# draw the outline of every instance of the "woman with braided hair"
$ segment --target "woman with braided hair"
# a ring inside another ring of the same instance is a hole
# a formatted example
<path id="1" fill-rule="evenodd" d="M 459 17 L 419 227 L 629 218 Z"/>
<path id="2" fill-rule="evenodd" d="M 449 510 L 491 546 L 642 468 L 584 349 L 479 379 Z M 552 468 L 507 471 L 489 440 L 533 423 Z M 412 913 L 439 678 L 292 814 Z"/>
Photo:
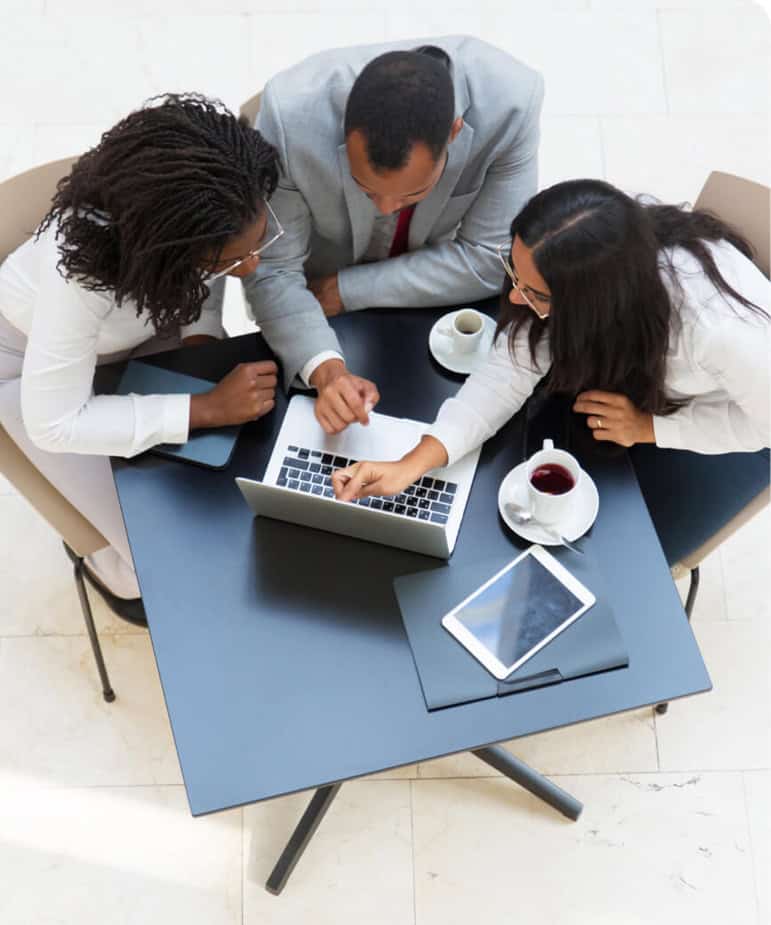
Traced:
<path id="1" fill-rule="evenodd" d="M 0 423 L 43 475 L 106 537 L 110 545 L 87 559 L 88 577 L 120 615 L 141 623 L 144 615 L 107 456 L 130 457 L 160 443 L 184 443 L 192 429 L 241 423 L 262 416 L 273 408 L 277 369 L 272 362 L 241 364 L 205 395 L 94 396 L 93 375 L 98 363 L 222 337 L 220 299 L 209 297 L 211 283 L 225 275 L 244 276 L 256 269 L 262 251 L 282 232 L 268 202 L 279 178 L 276 151 L 259 133 L 220 104 L 197 95 L 165 95 L 136 110 L 103 135 L 98 145 L 83 155 L 59 184 L 49 212 L 34 235 L 0 265 Z"/>

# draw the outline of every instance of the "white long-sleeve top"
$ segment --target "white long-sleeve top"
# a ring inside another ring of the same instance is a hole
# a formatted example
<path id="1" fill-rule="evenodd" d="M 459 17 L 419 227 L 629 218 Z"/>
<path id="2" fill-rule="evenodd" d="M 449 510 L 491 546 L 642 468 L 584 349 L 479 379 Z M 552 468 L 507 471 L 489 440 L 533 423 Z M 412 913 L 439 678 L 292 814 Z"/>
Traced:
<path id="1" fill-rule="evenodd" d="M 671 415 L 653 415 L 656 445 L 710 454 L 755 450 L 769 446 L 771 322 L 715 289 L 698 262 L 688 251 L 679 247 L 670 253 L 675 270 L 674 280 L 662 260 L 661 272 L 674 306 L 665 374 L 666 395 L 690 401 Z M 506 331 L 501 333 L 484 362 L 480 363 L 455 396 L 444 402 L 429 432 L 445 446 L 451 464 L 495 434 L 520 408 L 552 364 L 547 333 L 540 339 L 534 364 L 530 356 L 526 326 L 518 334 L 512 356 Z M 757 267 L 728 242 L 708 243 L 722 277 L 744 297 L 769 312 L 771 308 L 771 284 Z"/>
<path id="2" fill-rule="evenodd" d="M 92 387 L 97 357 L 132 349 L 155 335 L 148 313 L 137 316 L 135 303 L 126 300 L 119 308 L 111 292 L 91 292 L 74 280 L 65 280 L 56 268 L 59 257 L 54 224 L 37 241 L 33 237 L 8 256 L 0 267 L 0 313 L 28 338 L 22 370 L 21 401 L 24 424 L 32 442 L 48 452 L 66 452 L 131 457 L 159 443 L 183 443 L 188 439 L 190 396 L 181 394 L 141 396 L 95 396 Z M 204 311 L 198 321 L 181 329 L 182 338 L 197 334 L 221 335 L 221 311 Z"/>

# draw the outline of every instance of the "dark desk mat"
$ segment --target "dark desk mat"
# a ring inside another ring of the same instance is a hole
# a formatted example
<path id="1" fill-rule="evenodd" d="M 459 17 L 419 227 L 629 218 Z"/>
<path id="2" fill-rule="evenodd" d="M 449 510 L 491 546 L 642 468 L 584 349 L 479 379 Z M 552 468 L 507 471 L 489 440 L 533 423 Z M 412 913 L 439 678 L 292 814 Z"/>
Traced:
<path id="1" fill-rule="evenodd" d="M 587 553 L 580 555 L 561 549 L 551 550 L 567 569 L 593 592 L 597 599 L 595 605 L 505 680 L 498 682 L 441 624 L 442 617 L 457 604 L 510 561 L 511 557 L 494 561 L 489 560 L 454 569 L 451 564 L 429 571 L 400 577 L 394 580 L 394 587 L 428 711 L 514 693 L 578 677 L 627 666 L 629 662 L 627 651 L 607 599 L 600 570 Z"/>

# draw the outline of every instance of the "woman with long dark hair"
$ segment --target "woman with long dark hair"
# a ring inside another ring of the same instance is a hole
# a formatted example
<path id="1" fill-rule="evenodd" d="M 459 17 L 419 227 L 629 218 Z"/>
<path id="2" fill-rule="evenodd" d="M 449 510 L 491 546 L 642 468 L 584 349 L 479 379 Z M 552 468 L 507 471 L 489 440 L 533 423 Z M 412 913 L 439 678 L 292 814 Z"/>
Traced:
<path id="1" fill-rule="evenodd" d="M 276 151 L 259 133 L 216 102 L 197 95 L 168 95 L 131 114 L 103 135 L 98 145 L 82 156 L 59 184 L 52 204 L 36 235 L 8 256 L 0 268 L 0 423 L 34 464 L 111 544 L 87 560 L 88 575 L 123 616 L 141 621 L 141 602 L 107 456 L 131 456 L 159 443 L 184 443 L 192 429 L 240 423 L 263 415 L 273 407 L 277 368 L 272 362 L 241 364 L 205 395 L 94 396 L 93 374 L 97 363 L 223 336 L 219 299 L 208 299 L 212 282 L 225 274 L 243 276 L 255 270 L 261 251 L 281 233 L 268 202 L 278 178 Z"/>
<path id="2" fill-rule="evenodd" d="M 575 180 L 557 184 L 533 197 L 511 224 L 512 242 L 500 248 L 506 279 L 497 339 L 486 361 L 477 367 L 455 397 L 443 403 L 437 418 L 418 446 L 398 462 L 363 462 L 337 473 L 334 480 L 339 498 L 398 493 L 430 469 L 452 463 L 493 435 L 521 406 L 548 372 L 545 389 L 574 397 L 573 410 L 583 416 L 594 440 L 624 445 L 649 444 L 710 454 L 754 451 L 769 445 L 769 314 L 771 285 L 751 261 L 751 249 L 742 236 L 710 213 L 639 201 L 600 180 Z"/>

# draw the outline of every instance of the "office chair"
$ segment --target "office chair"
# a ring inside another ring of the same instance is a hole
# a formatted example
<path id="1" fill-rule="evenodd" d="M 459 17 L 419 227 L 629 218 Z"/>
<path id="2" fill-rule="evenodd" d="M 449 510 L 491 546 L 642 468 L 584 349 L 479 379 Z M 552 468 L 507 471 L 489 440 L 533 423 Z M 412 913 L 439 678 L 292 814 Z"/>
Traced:
<path id="1" fill-rule="evenodd" d="M 108 545 L 107 541 L 42 474 L 21 451 L 5 430 L 0 425 L 0 472 L 62 538 L 73 562 L 74 580 L 101 683 L 104 700 L 111 703 L 115 698 L 106 669 L 84 580 L 85 557 Z M 34 232 L 48 209 L 59 179 L 67 175 L 77 158 L 66 158 L 31 169 L 0 184 L 0 262 Z"/>
<path id="2" fill-rule="evenodd" d="M 685 606 L 687 617 L 691 619 L 699 584 L 699 566 L 704 559 L 768 504 L 771 497 L 769 470 L 769 448 L 757 452 L 708 455 L 641 445 L 633 448 L 630 454 L 640 486 L 673 576 L 677 579 L 691 574 Z M 741 232 L 751 243 L 755 251 L 754 262 L 768 278 L 771 246 L 770 218 L 771 192 L 768 187 L 723 172 L 711 172 L 695 204 L 695 208 L 709 210 Z M 659 715 L 667 712 L 668 703 L 660 703 L 654 708 Z"/>

